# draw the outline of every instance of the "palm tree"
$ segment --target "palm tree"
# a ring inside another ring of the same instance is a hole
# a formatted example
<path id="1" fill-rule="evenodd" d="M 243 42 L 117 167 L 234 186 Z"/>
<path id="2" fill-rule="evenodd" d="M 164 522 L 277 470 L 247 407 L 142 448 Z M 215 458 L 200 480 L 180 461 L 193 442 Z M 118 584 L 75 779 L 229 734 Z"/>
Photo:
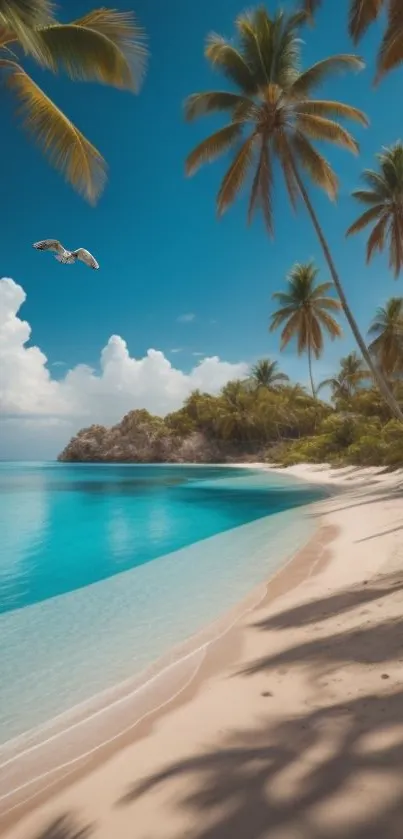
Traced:
<path id="1" fill-rule="evenodd" d="M 403 62 L 403 5 L 401 0 L 350 0 L 349 17 L 349 32 L 356 45 L 367 30 L 381 15 L 384 10 L 387 14 L 387 27 L 378 53 L 377 80 Z M 303 8 L 311 18 L 317 9 L 322 5 L 322 0 L 304 0 Z"/>
<path id="2" fill-rule="evenodd" d="M 369 207 L 347 231 L 347 236 L 357 233 L 373 223 L 373 227 L 367 243 L 367 264 L 371 259 L 376 251 L 382 252 L 387 242 L 389 253 L 389 264 L 397 278 L 403 266 L 403 142 L 398 142 L 393 146 L 386 148 L 377 156 L 380 171 L 365 170 L 362 177 L 368 189 L 353 191 L 354 198 Z"/>
<path id="3" fill-rule="evenodd" d="M 340 102 L 312 98 L 313 90 L 331 75 L 343 69 L 362 69 L 363 62 L 354 55 L 338 55 L 324 59 L 304 71 L 299 71 L 300 45 L 298 26 L 305 17 L 304 13 L 289 16 L 279 12 L 272 20 L 263 7 L 237 17 L 238 46 L 215 34 L 208 37 L 205 53 L 215 70 L 219 70 L 232 84 L 236 91 L 203 92 L 189 96 L 184 109 L 188 120 L 217 111 L 229 114 L 230 122 L 198 145 L 187 158 L 186 169 L 190 176 L 202 165 L 213 160 L 241 143 L 221 184 L 217 199 L 217 207 L 219 216 L 232 204 L 252 168 L 254 172 L 249 203 L 249 220 L 257 208 L 262 212 L 269 232 L 273 234 L 272 188 L 274 162 L 280 165 L 292 205 L 302 198 L 320 243 L 345 314 L 361 353 L 391 410 L 403 421 L 403 414 L 381 374 L 373 363 L 348 303 L 329 248 L 304 183 L 303 173 L 327 192 L 332 200 L 336 197 L 338 185 L 336 176 L 326 159 L 315 148 L 311 140 L 325 140 L 357 153 L 358 146 L 351 134 L 338 121 L 346 117 L 366 126 L 368 120 L 360 110 Z"/>
<path id="4" fill-rule="evenodd" d="M 368 333 L 373 339 L 369 347 L 380 366 L 386 377 L 389 378 L 397 373 L 401 373 L 403 368 L 403 298 L 390 298 L 383 307 L 378 308 Z"/>
<path id="5" fill-rule="evenodd" d="M 255 388 L 275 389 L 280 384 L 289 381 L 289 377 L 278 369 L 279 365 L 277 361 L 272 361 L 268 359 L 261 359 L 251 368 L 250 375 L 250 381 Z"/>
<path id="6" fill-rule="evenodd" d="M 341 328 L 331 313 L 339 311 L 341 307 L 340 303 L 328 294 L 334 287 L 331 282 L 316 284 L 318 269 L 311 263 L 294 265 L 287 278 L 288 288 L 287 292 L 276 292 L 271 297 L 280 304 L 280 308 L 271 316 L 270 332 L 276 330 L 279 326 L 283 327 L 281 335 L 281 349 L 285 348 L 293 338 L 297 339 L 298 354 L 307 353 L 310 379 L 313 397 L 316 395 L 312 372 L 312 354 L 317 360 L 323 352 L 324 341 L 323 330 L 333 339 L 341 336 Z"/>
<path id="7" fill-rule="evenodd" d="M 318 391 L 326 386 L 330 386 L 333 400 L 344 399 L 349 399 L 357 393 L 361 386 L 367 382 L 370 377 L 368 370 L 364 366 L 362 360 L 355 351 L 341 359 L 339 373 L 335 376 L 321 382 L 318 388 Z"/>
<path id="8" fill-rule="evenodd" d="M 95 203 L 101 192 L 106 179 L 106 165 L 100 153 L 46 94 L 24 69 L 15 53 L 23 52 L 36 61 L 40 67 L 54 71 L 62 69 L 74 80 L 101 82 L 118 88 L 136 91 L 140 83 L 146 57 L 143 35 L 131 13 L 102 8 L 91 11 L 81 18 L 66 24 L 59 23 L 52 15 L 53 4 L 47 0 L 0 0 L 0 76 L 4 84 L 17 99 L 24 126 L 37 142 L 53 166 L 63 174 L 68 182 L 91 203 Z"/>

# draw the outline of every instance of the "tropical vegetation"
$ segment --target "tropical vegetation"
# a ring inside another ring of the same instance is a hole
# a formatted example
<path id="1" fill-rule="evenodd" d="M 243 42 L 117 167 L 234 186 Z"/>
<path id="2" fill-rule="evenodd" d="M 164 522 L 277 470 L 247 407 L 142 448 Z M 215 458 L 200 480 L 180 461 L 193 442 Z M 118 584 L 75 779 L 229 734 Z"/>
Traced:
<path id="1" fill-rule="evenodd" d="M 349 31 L 354 43 L 358 43 L 368 28 L 380 18 L 384 11 L 387 16 L 387 26 L 380 47 L 378 55 L 377 81 L 389 71 L 399 66 L 403 61 L 403 5 L 401 0 L 349 0 Z M 322 4 L 322 0 L 303 0 L 305 11 L 312 17 L 316 11 Z"/>
<path id="2" fill-rule="evenodd" d="M 250 382 L 253 387 L 258 388 L 265 388 L 269 390 L 274 389 L 279 385 L 289 380 L 289 377 L 279 369 L 279 365 L 278 361 L 272 361 L 269 359 L 261 359 L 252 366 L 250 374 Z"/>
<path id="3" fill-rule="evenodd" d="M 357 56 L 344 54 L 327 57 L 305 70 L 300 70 L 301 54 L 300 26 L 305 19 L 305 12 L 289 15 L 279 12 L 271 18 L 263 6 L 238 16 L 235 22 L 236 43 L 213 33 L 206 41 L 205 54 L 213 69 L 221 73 L 230 84 L 231 90 L 206 91 L 190 95 L 185 104 L 185 115 L 189 121 L 216 112 L 224 113 L 228 120 L 224 127 L 207 137 L 188 155 L 185 171 L 191 176 L 204 164 L 211 162 L 226 152 L 233 150 L 233 159 L 221 183 L 217 198 L 217 211 L 221 216 L 234 201 L 250 174 L 252 178 L 248 214 L 250 221 L 256 209 L 261 212 L 271 236 L 274 229 L 272 194 L 275 164 L 281 169 L 291 204 L 295 206 L 302 199 L 318 238 L 343 310 L 362 355 L 385 400 L 396 417 L 403 421 L 403 414 L 381 371 L 374 363 L 349 305 L 331 253 L 306 187 L 306 178 L 323 189 L 331 199 L 335 199 L 338 189 L 337 177 L 327 160 L 315 146 L 315 142 L 329 142 L 357 154 L 359 144 L 341 123 L 345 118 L 367 126 L 367 117 L 362 111 L 343 102 L 314 98 L 315 89 L 337 72 L 362 69 L 364 63 Z"/>
<path id="4" fill-rule="evenodd" d="M 347 236 L 355 234 L 372 225 L 372 230 L 368 239 L 366 252 L 367 262 L 370 262 L 376 252 L 382 252 L 386 244 L 389 252 L 389 264 L 397 278 L 403 266 L 403 142 L 398 142 L 393 146 L 384 149 L 377 156 L 379 164 L 379 171 L 371 170 L 365 170 L 362 177 L 367 188 L 354 191 L 353 196 L 368 208 L 348 229 Z"/>
<path id="5" fill-rule="evenodd" d="M 384 307 L 379 307 L 373 320 L 368 333 L 372 340 L 368 347 L 388 380 L 395 378 L 399 379 L 403 373 L 403 299 L 393 297 L 388 300 Z"/>
<path id="6" fill-rule="evenodd" d="M 341 328 L 332 313 L 338 312 L 341 308 L 340 302 L 331 297 L 330 292 L 335 289 L 331 282 L 316 283 L 319 270 L 313 263 L 295 264 L 289 273 L 287 280 L 287 292 L 276 292 L 271 296 L 279 304 L 279 308 L 272 314 L 270 328 L 271 332 L 282 326 L 281 339 L 281 350 L 285 349 L 292 339 L 296 339 L 297 343 L 298 354 L 307 353 L 309 376 L 313 397 L 316 392 L 313 378 L 312 365 L 312 356 L 318 360 L 324 351 L 324 332 L 333 340 L 342 334 Z"/>
<path id="7" fill-rule="evenodd" d="M 0 74 L 4 85 L 17 101 L 24 128 L 37 143 L 50 162 L 81 195 L 94 205 L 102 191 L 106 178 L 106 163 L 98 149 L 89 141 L 29 74 L 21 63 L 25 57 L 32 60 L 41 68 L 53 72 L 63 70 L 72 79 L 78 81 L 94 81 L 122 89 L 138 91 L 145 65 L 146 51 L 143 34 L 132 13 L 103 8 L 92 10 L 82 17 L 67 23 L 61 23 L 55 18 L 53 3 L 48 0 L 0 0 Z"/>
<path id="8" fill-rule="evenodd" d="M 263 460 L 281 465 L 303 462 L 329 462 L 336 465 L 350 464 L 392 467 L 403 466 L 403 438 L 401 426 L 373 383 L 369 370 L 355 351 L 341 359 L 339 369 L 318 386 L 315 397 L 302 386 L 289 381 L 278 361 L 262 359 L 252 366 L 247 379 L 229 381 L 217 396 L 195 390 L 190 394 L 181 408 L 163 418 L 154 416 L 143 410 L 132 411 L 118 424 L 110 428 L 97 425 L 82 430 L 70 442 L 60 456 L 63 461 L 208 462 Z M 403 298 L 392 298 L 376 314 L 370 328 L 374 346 L 370 344 L 377 363 L 388 377 L 395 396 L 400 401 L 403 397 L 403 346 L 399 332 L 403 310 Z"/>

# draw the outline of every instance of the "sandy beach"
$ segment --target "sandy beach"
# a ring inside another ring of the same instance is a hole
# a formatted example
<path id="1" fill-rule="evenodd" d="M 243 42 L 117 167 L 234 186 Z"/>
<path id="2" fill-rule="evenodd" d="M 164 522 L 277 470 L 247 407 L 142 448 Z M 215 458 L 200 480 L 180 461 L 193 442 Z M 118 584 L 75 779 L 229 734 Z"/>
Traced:
<path id="1" fill-rule="evenodd" d="M 101 761 L 92 761 L 79 775 L 22 810 L 17 808 L 0 819 L 0 830 L 7 839 L 78 839 L 87 835 L 96 839 L 269 839 L 401 839 L 403 816 L 403 474 L 350 468 L 335 471 L 325 466 L 296 466 L 281 472 L 341 489 L 339 493 L 309 508 L 318 525 L 314 538 L 267 586 L 266 597 L 210 648 L 194 680 L 169 704 L 143 721 L 119 749 Z"/>

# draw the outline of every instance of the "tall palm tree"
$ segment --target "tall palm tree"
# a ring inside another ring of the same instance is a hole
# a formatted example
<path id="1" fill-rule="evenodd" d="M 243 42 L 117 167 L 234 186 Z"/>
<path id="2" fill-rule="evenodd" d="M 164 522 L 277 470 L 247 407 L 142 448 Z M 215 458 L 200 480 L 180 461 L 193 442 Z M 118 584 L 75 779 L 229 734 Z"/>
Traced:
<path id="1" fill-rule="evenodd" d="M 370 378 L 369 372 L 364 366 L 362 360 L 355 351 L 340 360 L 340 369 L 337 375 L 321 382 L 318 388 L 318 391 L 326 386 L 330 386 L 333 400 L 344 399 L 348 399 L 355 395 L 358 391 Z"/>
<path id="2" fill-rule="evenodd" d="M 59 23 L 53 16 L 53 3 L 42 0 L 0 0 L 0 78 L 17 100 L 24 127 L 37 142 L 53 166 L 62 173 L 67 181 L 91 203 L 95 203 L 101 192 L 106 179 L 106 165 L 100 153 L 46 94 L 24 69 L 18 58 L 19 53 L 27 54 L 42 68 L 55 72 L 61 68 L 74 80 L 95 81 L 119 88 L 136 91 L 140 83 L 146 57 L 143 35 L 132 14 L 105 8 L 95 9 L 81 18 L 66 24 Z"/>
<path id="3" fill-rule="evenodd" d="M 389 266 L 394 269 L 395 278 L 403 268 L 403 143 L 399 142 L 392 146 L 384 149 L 377 156 L 379 163 L 379 171 L 365 170 L 362 177 L 368 189 L 355 190 L 352 195 L 361 203 L 368 206 L 367 210 L 351 225 L 347 232 L 347 236 L 354 234 L 373 224 L 372 230 L 367 243 L 367 263 L 371 260 L 376 251 L 382 252 L 386 243 L 389 251 Z"/>
<path id="4" fill-rule="evenodd" d="M 367 30 L 381 15 L 384 10 L 387 15 L 387 27 L 383 37 L 378 55 L 377 70 L 377 80 L 403 62 L 403 7 L 402 0 L 350 0 L 349 9 L 349 32 L 356 45 Z M 303 7 L 311 18 L 315 12 L 322 4 L 322 0 L 303 0 Z"/>
<path id="5" fill-rule="evenodd" d="M 249 220 L 257 208 L 262 212 L 269 232 L 273 232 L 272 188 L 274 162 L 280 165 L 292 206 L 301 198 L 308 212 L 321 246 L 345 314 L 361 353 L 391 410 L 403 421 L 403 414 L 381 374 L 373 363 L 348 303 L 329 248 L 304 183 L 304 175 L 326 191 L 332 200 L 336 197 L 338 185 L 336 176 L 326 159 L 314 147 L 312 140 L 329 141 L 356 153 L 359 146 L 351 135 L 338 121 L 346 117 L 366 126 L 368 120 L 360 110 L 340 102 L 312 98 L 313 90 L 334 73 L 344 69 L 362 69 L 362 61 L 353 55 L 337 55 L 320 61 L 304 71 L 299 70 L 300 52 L 299 25 L 306 14 L 289 16 L 279 12 L 272 20 L 263 7 L 237 17 L 238 46 L 215 34 L 208 37 L 205 53 L 212 66 L 226 77 L 235 89 L 194 94 L 186 101 L 185 112 L 188 120 L 217 111 L 229 114 L 229 122 L 198 145 L 187 158 L 186 169 L 190 176 L 202 165 L 236 147 L 233 160 L 221 183 L 217 199 L 219 216 L 232 204 L 251 171 L 253 175 L 249 204 Z"/>
<path id="6" fill-rule="evenodd" d="M 280 384 L 289 381 L 289 377 L 280 371 L 278 362 L 267 359 L 262 359 L 252 366 L 249 379 L 252 385 L 256 388 L 274 389 Z"/>
<path id="7" fill-rule="evenodd" d="M 373 339 L 369 348 L 377 360 L 386 377 L 390 378 L 397 373 L 402 373 L 403 367 L 403 298 L 393 298 L 388 299 L 384 307 L 379 307 L 373 320 L 368 333 Z"/>
<path id="8" fill-rule="evenodd" d="M 281 349 L 285 348 L 292 339 L 296 338 L 297 342 L 298 354 L 307 353 L 310 379 L 313 397 L 316 393 L 312 371 L 312 356 L 318 359 L 323 352 L 325 331 L 332 340 L 341 336 L 341 328 L 331 313 L 339 311 L 341 307 L 340 303 L 328 294 L 334 287 L 331 282 L 316 284 L 318 269 L 311 263 L 294 265 L 287 278 L 287 292 L 275 292 L 271 297 L 280 304 L 280 308 L 275 311 L 271 317 L 270 332 L 282 325 L 281 342 Z"/>

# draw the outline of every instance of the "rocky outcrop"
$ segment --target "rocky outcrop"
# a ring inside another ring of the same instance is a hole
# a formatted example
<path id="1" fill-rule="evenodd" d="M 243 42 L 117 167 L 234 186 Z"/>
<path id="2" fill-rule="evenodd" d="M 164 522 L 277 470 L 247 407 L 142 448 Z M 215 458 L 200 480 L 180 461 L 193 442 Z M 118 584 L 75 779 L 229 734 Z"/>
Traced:
<path id="1" fill-rule="evenodd" d="M 183 438 L 169 430 L 161 418 L 153 416 L 144 410 L 137 410 L 127 413 L 120 423 L 110 428 L 100 425 L 95 425 L 82 429 L 70 441 L 58 457 L 59 462 L 124 462 L 147 463 L 170 462 L 174 463 L 189 462 L 198 462 L 203 463 L 214 462 L 220 457 L 216 446 L 208 441 L 202 433 L 195 431 Z"/>

